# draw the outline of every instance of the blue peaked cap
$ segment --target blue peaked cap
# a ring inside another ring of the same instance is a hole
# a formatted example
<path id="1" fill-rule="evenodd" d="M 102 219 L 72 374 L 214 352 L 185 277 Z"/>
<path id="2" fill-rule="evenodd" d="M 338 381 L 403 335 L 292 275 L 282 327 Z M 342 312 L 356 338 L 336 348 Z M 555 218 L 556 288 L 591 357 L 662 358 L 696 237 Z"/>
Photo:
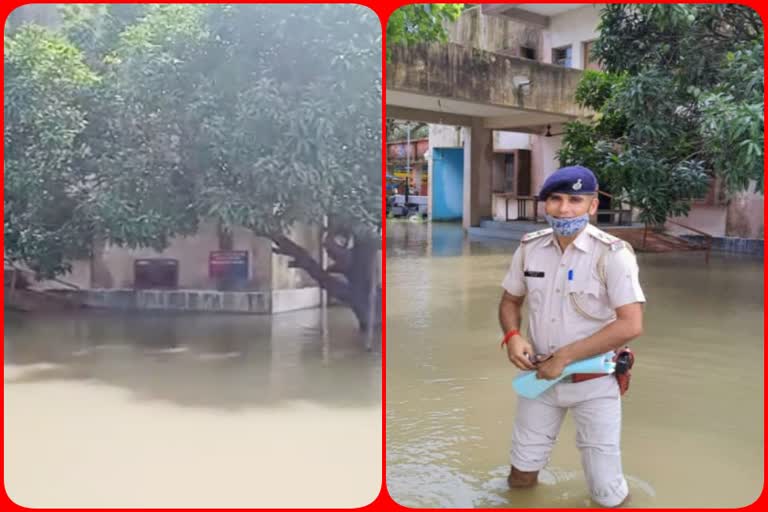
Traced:
<path id="1" fill-rule="evenodd" d="M 568 166 L 556 170 L 551 175 L 547 177 L 539 193 L 539 200 L 545 200 L 551 193 L 564 193 L 573 195 L 580 194 L 593 194 L 597 192 L 598 188 L 597 180 L 593 172 L 588 168 L 581 166 Z"/>

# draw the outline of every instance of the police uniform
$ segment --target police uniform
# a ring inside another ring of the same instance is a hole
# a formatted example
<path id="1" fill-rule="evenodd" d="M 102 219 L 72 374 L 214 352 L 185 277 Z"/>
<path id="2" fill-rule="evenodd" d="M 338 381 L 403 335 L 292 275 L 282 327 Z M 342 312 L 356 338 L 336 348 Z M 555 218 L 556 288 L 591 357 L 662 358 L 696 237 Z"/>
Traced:
<path id="1" fill-rule="evenodd" d="M 548 355 L 568 344 L 588 337 L 616 319 L 615 309 L 624 305 L 646 301 L 638 280 L 638 267 L 631 245 L 588 224 L 563 252 L 550 228 L 525 235 L 513 257 L 511 265 L 502 285 L 509 294 L 526 298 L 528 309 L 528 338 L 537 354 Z M 565 379 L 533 400 L 519 397 L 512 437 L 511 464 L 520 471 L 539 471 L 546 465 L 567 410 L 572 410 L 577 428 L 577 446 L 581 453 L 582 463 L 593 500 L 604 506 L 617 506 L 627 497 L 628 487 L 622 471 L 620 453 L 621 405 L 619 388 L 615 378 L 607 376 L 575 383 Z M 554 192 L 595 194 L 597 188 L 596 178 L 588 169 L 577 167 L 557 170 L 545 183 L 540 194 L 541 199 Z"/>

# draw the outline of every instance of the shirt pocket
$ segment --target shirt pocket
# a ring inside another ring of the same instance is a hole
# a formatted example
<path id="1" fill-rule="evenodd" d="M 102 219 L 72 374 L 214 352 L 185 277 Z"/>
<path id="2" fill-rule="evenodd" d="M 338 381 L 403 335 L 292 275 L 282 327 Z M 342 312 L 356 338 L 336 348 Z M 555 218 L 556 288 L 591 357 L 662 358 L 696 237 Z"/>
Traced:
<path id="1" fill-rule="evenodd" d="M 526 276 L 525 278 L 527 290 L 527 299 L 529 311 L 535 313 L 542 309 L 544 301 L 545 284 L 546 280 L 544 277 L 534 277 Z"/>
<path id="2" fill-rule="evenodd" d="M 577 314 L 589 320 L 603 322 L 615 320 L 615 312 L 610 306 L 607 294 L 605 289 L 597 279 L 568 282 L 568 297 L 571 305 Z"/>

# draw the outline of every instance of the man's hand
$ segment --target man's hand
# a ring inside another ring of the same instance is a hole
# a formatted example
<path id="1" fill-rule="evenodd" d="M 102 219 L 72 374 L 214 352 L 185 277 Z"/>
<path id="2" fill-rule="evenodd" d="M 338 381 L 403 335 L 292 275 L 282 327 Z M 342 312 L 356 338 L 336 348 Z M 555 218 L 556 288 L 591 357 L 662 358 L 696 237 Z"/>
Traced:
<path id="1" fill-rule="evenodd" d="M 535 368 L 529 359 L 533 354 L 533 347 L 526 339 L 519 335 L 516 335 L 511 338 L 507 344 L 507 352 L 509 360 L 518 368 L 522 370 L 534 370 Z"/>
<path id="2" fill-rule="evenodd" d="M 567 365 L 567 361 L 556 353 L 547 359 L 538 363 L 536 366 L 537 372 L 537 378 L 541 379 L 552 380 L 560 376 L 564 370 L 565 366 Z"/>

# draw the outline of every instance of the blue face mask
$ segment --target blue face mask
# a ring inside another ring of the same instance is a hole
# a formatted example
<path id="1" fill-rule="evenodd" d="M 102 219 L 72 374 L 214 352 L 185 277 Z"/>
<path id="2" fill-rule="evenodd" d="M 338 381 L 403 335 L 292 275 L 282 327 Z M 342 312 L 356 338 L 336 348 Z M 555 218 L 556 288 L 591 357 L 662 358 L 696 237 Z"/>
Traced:
<path id="1" fill-rule="evenodd" d="M 583 229 L 589 222 L 589 215 L 585 214 L 579 217 L 559 219 L 545 214 L 546 219 L 556 235 L 566 237 L 575 235 Z"/>

